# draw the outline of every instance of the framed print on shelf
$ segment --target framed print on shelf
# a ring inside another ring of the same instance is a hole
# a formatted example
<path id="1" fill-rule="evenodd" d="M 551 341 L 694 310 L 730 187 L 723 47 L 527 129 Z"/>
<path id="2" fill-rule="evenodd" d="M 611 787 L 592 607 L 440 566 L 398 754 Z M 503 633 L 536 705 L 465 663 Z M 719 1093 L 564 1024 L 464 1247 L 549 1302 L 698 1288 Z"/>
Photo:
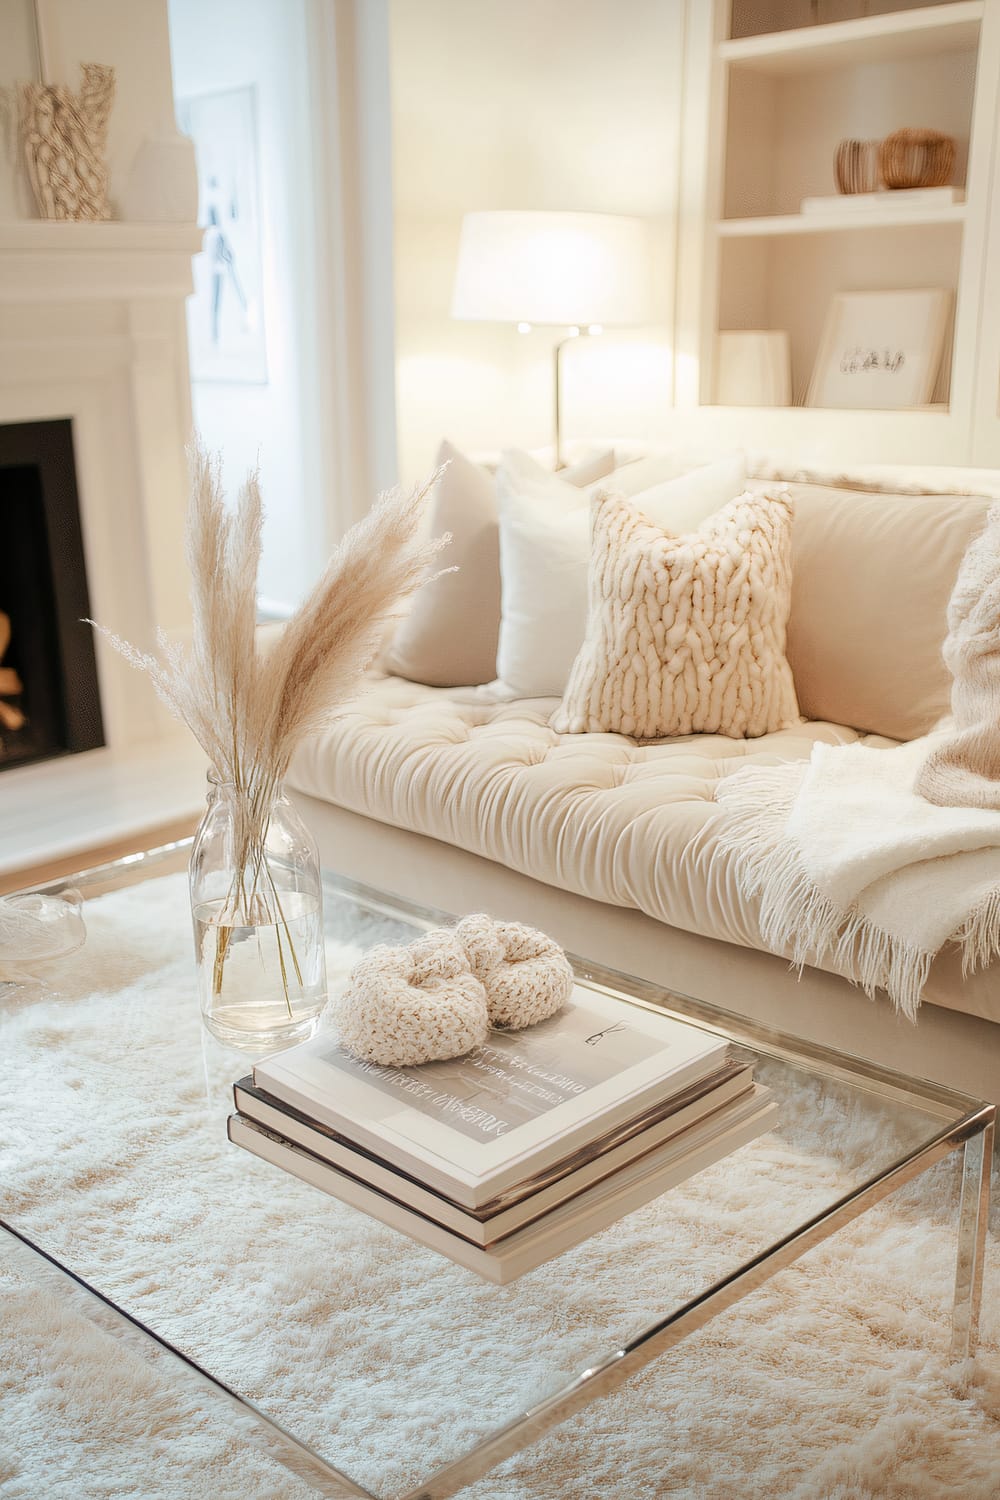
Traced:
<path id="1" fill-rule="evenodd" d="M 193 139 L 196 151 L 199 194 L 199 224 L 203 230 L 202 249 L 193 262 L 194 292 L 187 305 L 191 374 L 194 381 L 266 384 L 268 379 L 263 309 L 264 295 L 258 174 L 255 89 L 244 87 L 178 101 L 177 113 L 179 128 Z"/>
<path id="2" fill-rule="evenodd" d="M 806 399 L 808 407 L 896 410 L 924 406 L 932 401 L 939 370 L 952 298 L 951 290 L 942 288 L 840 293 L 834 297 L 826 321 Z"/>

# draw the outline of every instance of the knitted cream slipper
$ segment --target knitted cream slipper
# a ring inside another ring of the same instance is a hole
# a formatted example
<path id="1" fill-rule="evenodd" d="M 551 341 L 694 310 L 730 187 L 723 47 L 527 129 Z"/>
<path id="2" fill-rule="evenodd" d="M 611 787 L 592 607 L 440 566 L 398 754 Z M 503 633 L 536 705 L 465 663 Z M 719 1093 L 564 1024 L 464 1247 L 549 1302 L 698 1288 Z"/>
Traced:
<path id="1" fill-rule="evenodd" d="M 490 1022 L 495 1026 L 516 1029 L 535 1024 L 556 1013 L 569 999 L 573 983 L 572 969 L 563 951 L 555 941 L 540 931 L 515 922 L 497 922 L 484 914 L 475 914 L 460 921 L 454 930 L 456 939 L 464 948 L 473 972 L 484 987 Z"/>
<path id="2" fill-rule="evenodd" d="M 327 1007 L 345 1047 L 359 1057 L 386 1066 L 403 1067 L 462 1055 L 485 1042 L 490 1026 L 519 1029 L 546 1019 L 568 1002 L 573 982 L 572 970 L 561 948 L 545 934 L 521 924 L 497 922 L 482 913 L 465 918 L 453 929 L 433 929 L 405 947 L 376 946 L 356 966 L 342 995 Z"/>
<path id="3" fill-rule="evenodd" d="M 436 928 L 404 947 L 375 946 L 357 965 L 344 992 L 331 1008 L 343 1045 L 358 1057 L 386 1066 L 401 1067 L 463 1055 L 485 1042 L 490 1028 L 483 986 L 471 972 L 465 952 L 450 930 Z"/>

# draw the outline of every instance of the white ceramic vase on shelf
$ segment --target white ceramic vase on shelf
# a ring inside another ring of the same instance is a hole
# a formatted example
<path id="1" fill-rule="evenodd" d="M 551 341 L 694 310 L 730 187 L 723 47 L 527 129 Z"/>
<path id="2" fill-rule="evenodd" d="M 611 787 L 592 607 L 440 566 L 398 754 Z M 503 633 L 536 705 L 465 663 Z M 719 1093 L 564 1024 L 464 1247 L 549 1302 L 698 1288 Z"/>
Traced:
<path id="1" fill-rule="evenodd" d="M 128 174 L 119 207 L 122 219 L 132 222 L 196 223 L 198 216 L 198 185 L 194 143 L 176 130 L 169 129 L 146 138 L 139 147 Z"/>
<path id="2" fill-rule="evenodd" d="M 722 406 L 788 406 L 791 401 L 791 378 L 789 334 L 782 330 L 733 330 L 718 333 L 715 403 Z"/>

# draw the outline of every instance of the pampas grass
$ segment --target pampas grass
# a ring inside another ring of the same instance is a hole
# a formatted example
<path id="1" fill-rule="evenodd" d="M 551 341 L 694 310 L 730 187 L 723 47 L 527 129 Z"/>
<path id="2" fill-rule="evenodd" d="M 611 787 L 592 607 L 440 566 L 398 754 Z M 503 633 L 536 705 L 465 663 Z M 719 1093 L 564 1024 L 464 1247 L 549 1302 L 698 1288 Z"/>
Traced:
<path id="1" fill-rule="evenodd" d="M 96 626 L 125 658 L 148 674 L 165 705 L 193 731 L 219 778 L 249 795 L 264 796 L 283 780 L 294 751 L 306 736 L 323 726 L 358 689 L 364 673 L 376 655 L 385 624 L 426 578 L 437 553 L 451 538 L 418 541 L 417 531 L 425 502 L 441 471 L 407 493 L 399 488 L 381 494 L 367 516 L 347 533 L 312 592 L 287 624 L 277 644 L 264 657 L 256 643 L 256 582 L 260 556 L 263 507 L 257 474 L 248 476 L 233 512 L 225 507 L 218 458 L 198 447 L 191 452 L 191 496 L 186 533 L 186 555 L 191 576 L 192 638 L 189 649 L 171 643 L 158 631 L 159 657 L 144 653 L 104 627 Z"/>
<path id="2" fill-rule="evenodd" d="M 96 626 L 131 664 L 147 673 L 170 712 L 187 724 L 208 756 L 216 781 L 233 789 L 235 879 L 221 920 L 231 924 L 284 921 L 264 854 L 271 812 L 293 754 L 306 737 L 324 725 L 358 690 L 364 673 L 376 655 L 387 622 L 426 578 L 437 554 L 450 538 L 420 541 L 417 531 L 426 499 L 441 471 L 410 491 L 395 489 L 382 494 L 364 519 L 351 528 L 333 554 L 320 580 L 265 656 L 256 641 L 256 585 L 261 549 L 263 506 L 257 474 L 249 475 L 232 510 L 224 503 L 219 460 L 198 446 L 191 451 L 191 492 L 186 531 L 186 556 L 190 572 L 193 625 L 190 647 L 172 644 L 158 631 L 159 656 L 144 653 L 109 630 Z M 220 933 L 213 986 L 219 992 L 226 953 Z"/>

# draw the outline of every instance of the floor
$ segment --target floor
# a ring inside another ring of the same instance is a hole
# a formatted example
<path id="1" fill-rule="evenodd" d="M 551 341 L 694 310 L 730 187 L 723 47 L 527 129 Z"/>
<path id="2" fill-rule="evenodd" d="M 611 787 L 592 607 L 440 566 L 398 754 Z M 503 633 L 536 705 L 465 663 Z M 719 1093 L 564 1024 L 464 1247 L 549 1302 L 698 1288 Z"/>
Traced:
<path id="1" fill-rule="evenodd" d="M 0 773 L 0 893 L 23 888 L 159 843 L 188 836 L 196 826 L 204 803 L 205 755 L 189 736 L 178 736 L 124 750 L 99 749 Z"/>

